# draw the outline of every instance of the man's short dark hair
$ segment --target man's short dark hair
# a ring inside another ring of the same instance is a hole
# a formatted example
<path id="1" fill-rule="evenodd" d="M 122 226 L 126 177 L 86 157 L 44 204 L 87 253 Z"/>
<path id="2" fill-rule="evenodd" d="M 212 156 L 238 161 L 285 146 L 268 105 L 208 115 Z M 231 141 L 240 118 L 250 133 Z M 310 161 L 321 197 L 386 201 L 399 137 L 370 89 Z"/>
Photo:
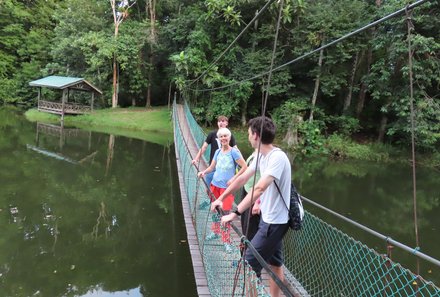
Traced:
<path id="1" fill-rule="evenodd" d="M 262 143 L 265 144 L 272 144 L 274 140 L 275 137 L 276 127 L 272 120 L 269 118 L 265 116 L 260 116 L 255 118 L 254 118 L 249 121 L 248 125 L 252 132 L 255 133 L 261 137 L 260 138 Z M 261 135 L 260 135 L 260 131 L 262 132 Z"/>

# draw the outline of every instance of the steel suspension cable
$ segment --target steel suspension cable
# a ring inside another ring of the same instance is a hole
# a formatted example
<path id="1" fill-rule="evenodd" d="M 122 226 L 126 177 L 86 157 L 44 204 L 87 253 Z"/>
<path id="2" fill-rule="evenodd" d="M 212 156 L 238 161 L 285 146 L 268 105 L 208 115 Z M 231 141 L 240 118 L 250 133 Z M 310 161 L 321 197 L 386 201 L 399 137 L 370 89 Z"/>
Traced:
<path id="1" fill-rule="evenodd" d="M 407 19 L 407 27 L 408 57 L 409 79 L 410 101 L 410 111 L 411 133 L 411 142 L 412 164 L 412 173 L 413 195 L 413 207 L 414 225 L 416 244 L 416 248 L 420 248 L 418 228 L 417 204 L 416 183 L 416 166 L 415 143 L 415 126 L 414 103 L 413 76 L 413 62 L 412 60 L 414 52 L 412 49 L 412 32 L 414 28 L 412 21 L 412 10 L 407 9 L 406 13 Z M 420 271 L 419 261 L 417 261 L 417 275 Z"/>
<path id="2" fill-rule="evenodd" d="M 189 86 L 190 86 L 197 81 L 202 77 L 220 60 L 229 50 L 240 38 L 249 28 L 261 15 L 269 6 L 271 4 L 277 0 L 269 0 L 254 17 L 246 26 L 236 37 L 226 49 L 208 66 L 206 70 L 190 83 Z"/>
<path id="3" fill-rule="evenodd" d="M 284 64 L 275 67 L 272 71 L 277 71 L 291 64 L 295 63 L 304 59 L 322 50 L 330 47 L 348 38 L 358 34 L 365 31 L 370 28 L 382 23 L 388 20 L 404 13 L 408 9 L 412 9 L 421 5 L 430 0 L 420 0 L 392 13 L 378 20 L 372 22 L 356 30 L 349 33 L 326 44 L 322 46 L 308 52 Z M 210 91 L 223 89 L 232 86 L 242 84 L 243 82 L 250 81 L 254 80 L 263 76 L 268 75 L 269 72 L 265 72 L 246 79 L 226 85 L 213 88 L 202 89 L 199 91 Z"/>

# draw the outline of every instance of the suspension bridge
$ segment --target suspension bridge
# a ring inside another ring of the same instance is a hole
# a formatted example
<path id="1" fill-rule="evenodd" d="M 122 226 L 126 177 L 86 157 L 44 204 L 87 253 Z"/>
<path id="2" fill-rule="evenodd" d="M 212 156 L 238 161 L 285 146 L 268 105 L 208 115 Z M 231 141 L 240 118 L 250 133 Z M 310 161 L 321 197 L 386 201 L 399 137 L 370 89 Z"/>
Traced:
<path id="1" fill-rule="evenodd" d="M 205 182 L 197 177 L 198 171 L 206 168 L 209 157 L 209 150 L 205 152 L 204 160 L 197 169 L 191 162 L 207 136 L 195 120 L 186 102 L 179 104 L 173 103 L 173 118 L 175 145 L 181 193 L 196 281 L 198 296 L 248 296 L 252 293 L 249 287 L 255 287 L 259 296 L 269 296 L 267 282 L 271 277 L 286 296 L 440 296 L 440 288 L 430 281 L 404 267 L 391 259 L 391 253 L 382 254 L 337 229 L 310 212 L 306 211 L 303 229 L 295 232 L 290 229 L 284 238 L 284 267 L 285 281 L 279 280 L 254 249 L 251 242 L 241 233 L 238 220 L 232 224 L 233 252 L 226 252 L 220 240 L 204 240 L 212 223 L 218 220 L 220 215 L 199 207 L 201 201 L 208 200 L 209 190 Z M 266 114 L 266 106 L 269 94 L 272 73 L 341 42 L 399 15 L 406 14 L 408 29 L 408 56 L 411 112 L 413 113 L 413 83 L 411 41 L 411 10 L 427 2 L 427 0 L 419 0 L 399 10 L 332 41 L 279 66 L 274 65 L 283 4 L 281 0 L 270 66 L 266 72 L 221 86 L 215 86 L 208 89 L 199 88 L 198 83 L 215 65 L 269 6 L 275 0 L 268 0 L 255 16 L 225 50 L 194 80 L 184 82 L 181 88 L 184 92 L 185 99 L 197 98 L 198 92 L 211 92 L 232 87 L 265 76 L 266 85 L 261 107 L 262 115 Z M 386 244 L 400 249 L 413 255 L 418 261 L 422 259 L 440 268 L 440 261 L 421 252 L 417 247 L 412 248 L 359 224 L 304 197 L 305 202 L 321 209 L 383 240 Z M 239 244 L 245 244 L 259 260 L 266 272 L 261 281 L 240 256 Z M 414 150 L 414 117 L 411 116 L 413 152 L 413 163 L 415 163 Z M 415 190 L 415 171 L 413 181 Z"/>
<path id="2" fill-rule="evenodd" d="M 304 225 L 301 231 L 289 230 L 284 239 L 285 273 L 285 282 L 280 284 L 284 296 L 440 296 L 440 288 L 431 282 L 403 267 L 387 256 L 379 253 L 327 223 L 306 210 Z M 174 139 L 182 200 L 195 276 L 198 296 L 246 296 L 249 292 L 246 283 L 253 283 L 257 288 L 258 296 L 270 296 L 268 292 L 267 280 L 272 275 L 267 269 L 261 282 L 249 266 L 241 260 L 239 245 L 242 240 L 252 251 L 252 244 L 241 234 L 238 221 L 233 223 L 231 236 L 233 243 L 233 252 L 226 253 L 220 239 L 206 242 L 205 238 L 210 229 L 211 224 L 218 214 L 214 214 L 207 209 L 199 209 L 200 201 L 208 199 L 206 184 L 197 177 L 197 171 L 206 168 L 206 160 L 209 160 L 209 151 L 205 152 L 204 160 L 198 169 L 190 163 L 198 151 L 206 136 L 191 114 L 188 104 L 173 104 Z M 361 228 L 383 239 L 386 243 L 391 244 L 440 267 L 440 261 L 367 228 L 358 224 Z M 310 200 L 304 198 L 305 203 L 317 204 Z M 263 267 L 268 267 L 266 263 L 261 263 Z"/>

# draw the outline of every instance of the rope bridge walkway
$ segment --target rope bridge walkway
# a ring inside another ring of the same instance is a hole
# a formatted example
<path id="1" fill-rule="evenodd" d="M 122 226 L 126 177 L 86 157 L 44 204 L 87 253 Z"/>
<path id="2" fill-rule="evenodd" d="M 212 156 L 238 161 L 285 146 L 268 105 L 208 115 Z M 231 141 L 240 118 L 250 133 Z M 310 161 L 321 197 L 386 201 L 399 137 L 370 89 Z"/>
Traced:
<path id="1" fill-rule="evenodd" d="M 301 231 L 289 230 L 284 239 L 284 247 L 286 286 L 282 289 L 285 296 L 424 296 L 440 296 L 440 288 L 377 252 L 306 211 L 303 227 Z M 258 280 L 251 268 L 241 260 L 239 245 L 242 235 L 237 227 L 240 223 L 234 220 L 231 235 L 233 250 L 226 251 L 220 239 L 209 240 L 205 239 L 210 230 L 212 222 L 218 220 L 219 216 L 199 207 L 200 202 L 208 199 L 206 184 L 202 180 L 197 178 L 197 169 L 190 163 L 207 136 L 194 119 L 187 105 L 173 104 L 174 135 L 177 160 L 183 202 L 190 214 L 193 226 L 186 226 L 194 229 L 194 238 L 198 243 L 199 253 L 194 250 L 194 245 L 190 244 L 193 263 L 200 264 L 207 279 L 199 279 L 200 273 L 195 271 L 199 296 L 248 296 L 250 284 L 256 285 L 258 296 L 269 296 L 267 282 L 268 275 L 263 275 L 263 281 Z M 205 161 L 199 169 L 204 169 L 209 158 L 209 149 L 204 154 Z M 200 256 L 200 261 L 193 261 L 196 255 Z M 252 251 L 251 243 L 244 240 Z"/>

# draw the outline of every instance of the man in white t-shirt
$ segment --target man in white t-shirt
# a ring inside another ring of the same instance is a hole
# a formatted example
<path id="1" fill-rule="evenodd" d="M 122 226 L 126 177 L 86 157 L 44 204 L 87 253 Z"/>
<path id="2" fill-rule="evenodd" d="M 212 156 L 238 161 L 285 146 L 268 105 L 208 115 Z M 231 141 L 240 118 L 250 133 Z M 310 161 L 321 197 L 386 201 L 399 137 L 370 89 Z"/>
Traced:
<path id="1" fill-rule="evenodd" d="M 235 180 L 218 199 L 210 205 L 213 212 L 217 206 L 222 206 L 222 200 L 229 194 L 234 192 L 244 185 L 259 169 L 260 178 L 242 201 L 234 212 L 222 217 L 222 223 L 225 224 L 233 220 L 251 206 L 259 198 L 261 204 L 255 203 L 252 212 L 256 213 L 261 212 L 261 218 L 258 230 L 251 242 L 258 252 L 269 265 L 274 273 L 283 281 L 284 277 L 283 268 L 282 240 L 288 229 L 288 209 L 290 196 L 291 174 L 290 162 L 286 154 L 280 149 L 273 146 L 276 128 L 271 119 L 263 116 L 249 120 L 248 138 L 252 148 L 259 148 L 259 154 L 244 173 Z M 262 267 L 250 249 L 246 249 L 245 258 L 260 278 Z M 270 279 L 270 293 L 272 297 L 280 297 L 280 289 L 274 280 Z M 282 198 L 275 184 L 276 183 L 282 193 Z"/>

